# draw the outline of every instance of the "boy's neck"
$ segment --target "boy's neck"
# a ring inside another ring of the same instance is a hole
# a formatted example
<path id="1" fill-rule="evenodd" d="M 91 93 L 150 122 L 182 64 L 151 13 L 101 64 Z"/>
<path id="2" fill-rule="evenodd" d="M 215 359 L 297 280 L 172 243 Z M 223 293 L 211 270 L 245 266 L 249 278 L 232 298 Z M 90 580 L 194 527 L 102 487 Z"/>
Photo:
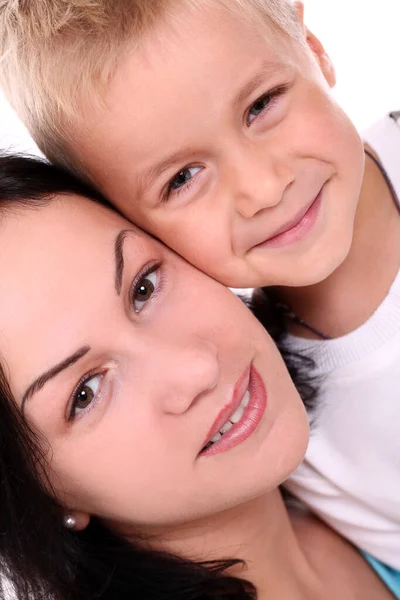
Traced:
<path id="1" fill-rule="evenodd" d="M 352 247 L 345 261 L 325 280 L 315 285 L 301 288 L 278 288 L 277 291 L 281 299 L 290 307 L 293 312 L 307 323 L 330 337 L 338 337 L 346 334 L 363 324 L 375 311 L 385 298 L 400 267 L 400 218 L 391 193 L 383 176 L 370 157 L 366 156 L 366 167 L 356 215 Z M 290 331 L 302 337 L 317 338 L 314 334 L 302 327 L 289 323 Z"/>

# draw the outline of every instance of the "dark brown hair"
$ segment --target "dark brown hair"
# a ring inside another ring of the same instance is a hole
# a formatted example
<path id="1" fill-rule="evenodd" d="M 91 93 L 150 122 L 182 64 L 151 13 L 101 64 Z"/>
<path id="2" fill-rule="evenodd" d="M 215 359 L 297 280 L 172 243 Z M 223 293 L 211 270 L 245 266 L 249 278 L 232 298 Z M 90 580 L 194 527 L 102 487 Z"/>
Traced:
<path id="1" fill-rule="evenodd" d="M 257 594 L 253 585 L 245 580 L 230 576 L 227 569 L 242 562 L 235 559 L 199 563 L 169 554 L 144 548 L 140 543 L 129 543 L 116 535 L 94 517 L 85 531 L 73 532 L 65 529 L 62 524 L 62 512 L 46 476 L 46 464 L 43 452 L 47 442 L 24 419 L 12 395 L 7 379 L 5 366 L 0 367 L 0 570 L 12 583 L 18 600 L 95 600 L 255 600 Z M 39 210 L 55 196 L 77 194 L 106 205 L 108 201 L 97 192 L 63 170 L 36 159 L 10 155 L 0 157 L 0 214 L 12 210 Z M 286 363 L 304 398 L 309 401 L 313 392 L 304 373 L 305 363 L 283 350 Z M 279 342 L 282 325 L 274 316 L 274 311 L 265 298 L 258 298 L 254 307 L 256 314 Z"/>

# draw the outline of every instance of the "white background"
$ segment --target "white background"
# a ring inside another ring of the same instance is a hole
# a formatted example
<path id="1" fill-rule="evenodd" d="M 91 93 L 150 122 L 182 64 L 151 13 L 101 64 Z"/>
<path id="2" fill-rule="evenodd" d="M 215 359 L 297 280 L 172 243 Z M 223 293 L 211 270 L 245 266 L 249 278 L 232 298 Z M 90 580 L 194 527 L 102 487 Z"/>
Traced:
<path id="1" fill-rule="evenodd" d="M 400 110 L 400 0 L 305 0 L 305 14 L 306 22 L 310 28 L 323 42 L 336 67 L 338 78 L 338 84 L 335 91 L 336 96 L 360 130 L 367 126 L 386 112 L 392 110 Z M 24 128 L 4 99 L 0 94 L 0 147 L 34 151 L 34 146 Z"/>
<path id="2" fill-rule="evenodd" d="M 323 42 L 335 65 L 338 79 L 338 83 L 335 92 L 337 98 L 359 129 L 364 128 L 386 112 L 393 110 L 400 110 L 400 0 L 305 0 L 305 20 L 309 27 Z"/>
<path id="3" fill-rule="evenodd" d="M 392 110 L 400 109 L 400 0 L 305 0 L 305 14 L 306 22 L 322 41 L 336 66 L 338 82 L 335 92 L 337 98 L 353 120 L 359 129 L 363 129 L 386 112 Z M 34 147 L 27 134 L 3 98 L 0 95 L 0 147 L 11 147 L 30 150 Z"/>

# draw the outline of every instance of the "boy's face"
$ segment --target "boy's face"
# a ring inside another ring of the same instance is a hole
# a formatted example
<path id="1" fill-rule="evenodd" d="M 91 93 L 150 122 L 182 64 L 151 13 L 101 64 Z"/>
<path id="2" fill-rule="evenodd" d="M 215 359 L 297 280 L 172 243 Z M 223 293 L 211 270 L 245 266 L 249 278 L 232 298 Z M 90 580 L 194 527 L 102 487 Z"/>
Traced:
<path id="1" fill-rule="evenodd" d="M 199 268 L 227 285 L 238 287 L 269 285 L 304 286 L 323 280 L 345 259 L 351 245 L 355 213 L 363 172 L 363 155 L 361 142 L 353 126 L 330 96 L 334 75 L 330 62 L 318 40 L 307 32 L 307 48 L 274 33 L 265 26 L 254 28 L 237 16 L 216 7 L 212 13 L 206 10 L 182 10 L 172 24 L 159 25 L 134 52 L 126 54 L 118 66 L 107 93 L 107 107 L 88 114 L 86 131 L 79 136 L 80 153 L 92 176 L 117 207 L 131 220 L 160 239 Z"/>

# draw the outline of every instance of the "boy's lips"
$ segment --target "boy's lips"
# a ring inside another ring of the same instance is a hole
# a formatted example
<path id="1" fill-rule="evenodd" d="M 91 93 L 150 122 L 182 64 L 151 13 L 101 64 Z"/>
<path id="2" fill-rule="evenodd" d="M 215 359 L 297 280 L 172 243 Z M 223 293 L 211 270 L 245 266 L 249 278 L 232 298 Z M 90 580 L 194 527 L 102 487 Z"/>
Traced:
<path id="1" fill-rule="evenodd" d="M 318 218 L 324 186 L 323 185 L 316 197 L 307 205 L 301 209 L 295 217 L 281 226 L 270 236 L 257 244 L 253 245 L 252 249 L 261 248 L 276 248 L 285 246 L 297 242 L 308 234 L 313 228 Z"/>
<path id="2" fill-rule="evenodd" d="M 234 390 L 232 399 L 220 412 L 211 427 L 203 443 L 199 456 L 208 456 L 223 452 L 239 444 L 249 437 L 258 426 L 265 411 L 266 405 L 266 391 L 261 377 L 253 366 L 252 364 L 240 378 L 237 383 Z M 230 423 L 230 428 L 221 436 L 219 432 L 233 416 L 238 415 L 234 423 Z M 216 436 L 220 438 L 212 443 L 210 442 Z"/>

